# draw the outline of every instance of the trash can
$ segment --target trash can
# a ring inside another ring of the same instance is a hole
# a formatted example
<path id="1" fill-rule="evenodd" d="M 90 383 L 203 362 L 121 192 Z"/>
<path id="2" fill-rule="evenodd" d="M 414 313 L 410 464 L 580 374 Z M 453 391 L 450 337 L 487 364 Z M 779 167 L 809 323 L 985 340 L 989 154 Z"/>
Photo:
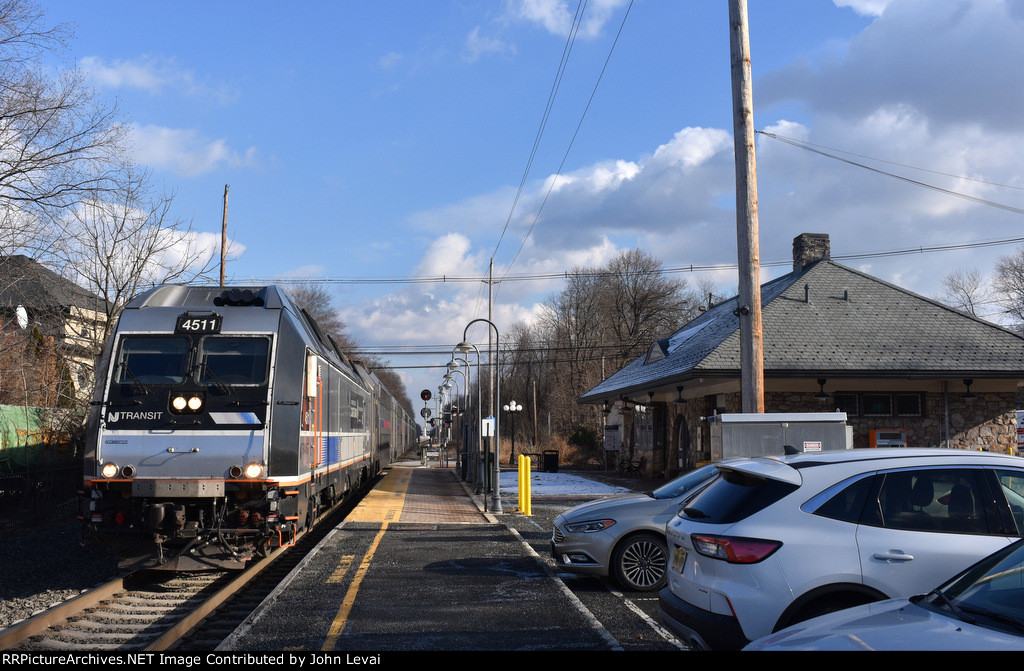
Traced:
<path id="1" fill-rule="evenodd" d="M 543 471 L 549 473 L 555 473 L 558 471 L 559 453 L 555 450 L 545 450 L 543 453 Z"/>

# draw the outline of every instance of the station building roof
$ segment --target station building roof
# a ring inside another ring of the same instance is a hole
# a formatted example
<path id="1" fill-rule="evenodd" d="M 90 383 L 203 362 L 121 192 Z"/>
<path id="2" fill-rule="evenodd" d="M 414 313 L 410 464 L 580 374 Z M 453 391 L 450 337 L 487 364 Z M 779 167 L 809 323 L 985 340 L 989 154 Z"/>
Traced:
<path id="1" fill-rule="evenodd" d="M 764 378 L 907 378 L 930 379 L 981 378 L 1024 379 L 1024 337 L 1015 332 L 830 260 L 825 236 L 825 251 L 816 258 L 799 259 L 795 251 L 793 272 L 761 285 Z M 580 397 L 580 403 L 596 403 L 660 388 L 664 392 L 693 379 L 739 378 L 741 364 L 738 301 L 735 297 L 713 306 L 669 336 L 652 344 L 649 350 Z"/>

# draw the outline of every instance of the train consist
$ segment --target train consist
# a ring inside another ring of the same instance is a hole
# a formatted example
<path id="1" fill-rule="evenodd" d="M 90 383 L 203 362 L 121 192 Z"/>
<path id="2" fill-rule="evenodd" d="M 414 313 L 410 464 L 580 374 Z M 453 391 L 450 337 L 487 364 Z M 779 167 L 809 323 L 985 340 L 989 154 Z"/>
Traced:
<path id="1" fill-rule="evenodd" d="M 101 357 L 88 425 L 82 512 L 89 533 L 114 546 L 125 559 L 145 558 L 152 567 L 182 570 L 219 567 L 243 567 L 246 561 L 272 547 L 287 546 L 328 507 L 365 484 L 405 450 L 415 445 L 416 423 L 369 370 L 348 358 L 278 286 L 235 288 L 165 285 L 139 295 L 125 307 Z"/>

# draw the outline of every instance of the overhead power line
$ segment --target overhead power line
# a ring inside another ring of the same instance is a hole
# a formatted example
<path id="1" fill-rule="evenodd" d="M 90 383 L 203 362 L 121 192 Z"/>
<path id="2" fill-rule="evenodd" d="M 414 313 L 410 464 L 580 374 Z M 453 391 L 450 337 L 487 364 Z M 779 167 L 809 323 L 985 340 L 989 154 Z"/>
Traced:
<path id="1" fill-rule="evenodd" d="M 235 282 L 272 283 L 284 285 L 314 283 L 346 285 L 402 284 L 479 283 L 487 278 L 482 275 L 456 276 L 441 275 L 429 277 L 398 277 L 308 278 L 246 278 Z M 831 254 L 833 260 L 849 260 L 922 254 L 1024 243 L 1024 236 L 932 245 L 922 245 L 890 250 L 845 254 Z M 608 271 L 587 271 L 574 270 L 546 273 L 536 273 L 504 276 L 502 281 L 545 281 L 575 277 L 594 277 L 615 275 Z M 674 274 L 736 270 L 737 264 L 685 264 L 666 267 L 659 270 L 659 274 Z M 761 268 L 791 266 L 792 259 L 760 263 Z"/>
<path id="2" fill-rule="evenodd" d="M 1024 191 L 1024 187 L 999 183 L 972 177 L 925 168 L 879 158 L 800 140 L 763 131 L 756 131 L 757 133 L 803 148 L 815 148 L 819 150 L 844 154 L 850 156 L 854 156 L 876 162 L 887 164 L 918 171 L 954 178 L 958 180 L 971 181 L 992 186 Z"/>
<path id="3" fill-rule="evenodd" d="M 585 3 L 581 0 L 577 5 L 576 13 L 564 47 L 562 55 L 540 124 L 538 128 L 530 154 L 506 221 L 491 257 L 494 258 L 508 228 L 529 174 L 548 120 L 569 59 L 584 13 Z"/>
<path id="4" fill-rule="evenodd" d="M 912 184 L 920 187 L 930 189 L 941 193 L 1016 214 L 1024 214 L 1024 209 L 971 195 L 949 189 L 870 166 L 863 163 L 842 157 L 811 144 L 791 138 L 763 131 L 756 131 L 758 133 L 798 148 L 835 160 Z M 938 174 L 946 174 L 935 171 L 929 171 Z M 963 177 L 957 176 L 958 179 L 970 179 Z"/>
<path id="5" fill-rule="evenodd" d="M 550 181 L 548 190 L 535 215 L 532 223 L 521 241 L 516 253 L 506 269 L 506 276 L 510 267 L 514 264 L 530 236 L 538 221 L 541 213 L 561 174 L 570 151 L 579 133 L 586 115 L 590 108 L 619 39 L 633 4 L 632 0 L 627 8 L 598 77 L 591 92 L 590 96 L 577 124 L 576 128 L 566 148 L 561 162 L 555 175 Z"/>

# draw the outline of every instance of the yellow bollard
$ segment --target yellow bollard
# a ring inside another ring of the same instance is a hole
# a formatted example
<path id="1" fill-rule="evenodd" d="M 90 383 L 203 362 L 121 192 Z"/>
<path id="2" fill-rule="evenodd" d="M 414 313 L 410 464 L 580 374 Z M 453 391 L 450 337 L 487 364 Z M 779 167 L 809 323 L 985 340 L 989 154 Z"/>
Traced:
<path id="1" fill-rule="evenodd" d="M 517 459 L 517 510 L 522 510 L 523 504 L 523 484 L 522 479 L 523 471 L 522 454 Z"/>
<path id="2" fill-rule="evenodd" d="M 525 505 L 524 513 L 528 516 L 532 516 L 532 484 L 530 475 L 531 473 L 531 462 L 529 457 L 524 457 L 524 466 L 526 474 L 525 483 L 525 497 L 524 501 Z"/>
<path id="3" fill-rule="evenodd" d="M 531 462 L 529 457 L 521 454 L 518 458 L 518 510 L 525 515 L 531 515 L 531 496 L 530 492 Z"/>

